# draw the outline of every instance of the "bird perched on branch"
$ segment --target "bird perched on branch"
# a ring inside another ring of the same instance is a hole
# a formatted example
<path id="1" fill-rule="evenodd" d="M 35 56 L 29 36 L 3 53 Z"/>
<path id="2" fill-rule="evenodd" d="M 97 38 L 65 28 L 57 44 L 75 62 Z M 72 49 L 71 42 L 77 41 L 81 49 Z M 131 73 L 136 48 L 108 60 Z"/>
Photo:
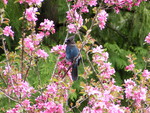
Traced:
<path id="1" fill-rule="evenodd" d="M 78 67 L 81 57 L 80 56 L 79 49 L 76 47 L 75 42 L 74 40 L 75 36 L 72 36 L 68 38 L 65 43 L 67 44 L 66 49 L 66 59 L 71 62 L 72 62 L 72 73 L 71 71 L 73 81 L 76 81 L 78 78 Z"/>

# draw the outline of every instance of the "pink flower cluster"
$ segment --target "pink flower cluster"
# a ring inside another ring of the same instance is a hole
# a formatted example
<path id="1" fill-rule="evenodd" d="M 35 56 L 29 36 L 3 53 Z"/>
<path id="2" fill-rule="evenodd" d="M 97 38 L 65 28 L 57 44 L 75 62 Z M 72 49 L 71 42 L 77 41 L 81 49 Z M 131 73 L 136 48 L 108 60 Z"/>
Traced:
<path id="1" fill-rule="evenodd" d="M 11 29 L 11 26 L 6 26 L 3 31 L 3 33 L 5 36 L 9 36 L 14 37 L 14 33 Z"/>
<path id="2" fill-rule="evenodd" d="M 9 95 L 13 95 L 14 94 L 19 98 L 24 98 L 29 97 L 34 93 L 36 92 L 33 87 L 30 87 L 28 82 L 24 81 L 22 81 L 21 74 L 16 74 L 18 75 L 11 75 L 9 79 L 8 77 L 8 82 L 9 84 L 6 90 L 4 91 Z"/>
<path id="3" fill-rule="evenodd" d="M 69 24 L 67 26 L 69 33 L 77 33 L 80 28 L 82 27 L 83 23 L 83 19 L 81 13 L 85 13 L 89 12 L 88 6 L 93 7 L 91 6 L 96 6 L 97 4 L 97 0 L 77 0 L 73 6 L 72 4 L 72 10 L 71 8 L 68 12 L 67 10 L 67 15 L 66 19 L 67 17 L 67 21 Z"/>
<path id="4" fill-rule="evenodd" d="M 31 7 L 27 9 L 26 9 L 25 13 L 25 17 L 27 20 L 31 22 L 32 20 L 33 22 L 37 21 L 36 11 L 37 13 L 38 9 L 37 8 Z"/>
<path id="5" fill-rule="evenodd" d="M 65 52 L 66 48 L 66 45 L 58 45 L 54 46 L 51 50 L 51 53 L 55 53 L 60 55 L 60 59 L 64 59 L 66 56 Z"/>
<path id="6" fill-rule="evenodd" d="M 50 34 L 50 33 L 54 34 L 55 32 L 54 26 L 54 22 L 47 19 L 45 19 L 43 20 L 45 21 L 40 23 L 40 27 L 39 27 L 44 33 L 45 31 L 45 36 L 51 35 Z"/>
<path id="7" fill-rule="evenodd" d="M 3 0 L 3 3 L 6 5 L 8 2 L 8 0 Z"/>
<path id="8" fill-rule="evenodd" d="M 43 112 L 39 112 L 42 113 L 47 113 L 51 112 L 64 113 L 63 110 L 63 106 L 62 101 L 64 100 L 58 100 L 60 101 L 59 104 L 57 104 L 54 102 L 56 98 L 59 98 L 61 94 L 62 99 L 67 100 L 68 96 L 67 92 L 66 91 L 66 87 L 62 84 L 60 82 L 58 83 L 52 83 L 49 85 L 48 85 L 46 90 L 43 94 L 39 96 L 35 99 L 37 108 Z M 52 101 L 49 101 L 50 100 Z"/>
<path id="9" fill-rule="evenodd" d="M 46 59 L 49 55 L 43 50 L 42 49 L 38 49 L 38 46 L 42 40 L 44 36 L 44 33 L 42 32 L 39 33 L 31 35 L 33 36 L 30 35 L 26 38 L 24 40 L 24 45 L 25 49 L 24 47 L 25 52 L 29 54 L 29 55 L 33 54 L 32 55 L 34 54 L 39 57 Z"/>
<path id="10" fill-rule="evenodd" d="M 9 66 L 5 66 L 5 70 L 4 68 L 3 73 L 5 76 L 11 71 L 11 67 Z"/>
<path id="11" fill-rule="evenodd" d="M 149 44 L 150 44 L 150 32 L 147 37 L 146 35 L 145 42 Z"/>
<path id="12" fill-rule="evenodd" d="M 142 76 L 147 79 L 150 79 L 150 71 L 146 70 L 145 69 L 142 73 Z"/>
<path id="13" fill-rule="evenodd" d="M 73 9 L 72 9 L 68 11 L 67 12 L 67 23 L 68 21 L 69 25 L 67 25 L 69 33 L 76 33 L 80 28 L 83 24 L 83 19 L 81 15 L 77 13 L 77 11 Z"/>
<path id="14" fill-rule="evenodd" d="M 75 9 L 80 9 L 81 12 L 85 13 L 89 12 L 88 7 L 88 6 L 93 7 L 91 6 L 96 6 L 97 4 L 97 0 L 77 0 L 77 2 L 72 6 L 74 10 Z"/>
<path id="15" fill-rule="evenodd" d="M 32 36 L 30 35 L 26 38 L 24 40 L 24 46 L 25 46 L 27 50 L 25 51 L 29 50 L 27 51 L 34 51 L 36 47 L 34 46 L 38 46 L 44 37 L 44 33 L 42 32 L 36 34 L 32 34 Z"/>
<path id="16" fill-rule="evenodd" d="M 24 3 L 28 3 L 28 5 L 34 5 L 32 4 L 36 5 L 40 5 L 44 0 L 19 0 L 17 1 L 21 4 Z"/>
<path id="17" fill-rule="evenodd" d="M 19 111 L 23 111 L 33 113 L 36 111 L 38 111 L 38 113 L 64 113 L 63 108 L 63 104 L 62 102 L 67 100 L 68 96 L 68 94 L 65 86 L 62 82 L 62 85 L 61 82 L 57 83 L 56 82 L 54 83 L 49 84 L 44 92 L 35 99 L 35 103 L 31 105 L 31 104 L 30 100 L 26 99 L 19 104 L 16 105 L 14 109 L 13 107 L 12 109 L 7 111 L 7 113 L 19 113 Z M 58 98 L 61 96 L 61 99 Z M 58 103 L 54 102 L 57 101 Z"/>
<path id="18" fill-rule="evenodd" d="M 29 51 L 34 51 L 35 49 L 34 44 L 31 38 L 29 37 L 28 37 L 24 39 L 24 45 L 27 53 Z M 28 50 L 27 51 L 27 49 L 28 49 Z"/>
<path id="19" fill-rule="evenodd" d="M 39 51 L 38 49 L 36 53 L 37 55 L 37 56 L 45 59 L 49 56 L 44 50 L 39 49 Z"/>
<path id="20" fill-rule="evenodd" d="M 105 3 L 109 6 L 116 6 L 114 8 L 118 14 L 119 10 L 119 9 L 124 8 L 128 8 L 129 10 L 134 6 L 139 6 L 139 4 L 143 1 L 148 1 L 146 0 L 104 0 L 104 4 Z"/>
<path id="21" fill-rule="evenodd" d="M 133 70 L 135 67 L 135 65 L 133 64 L 131 64 L 129 65 L 124 68 L 128 71 L 133 71 Z"/>
<path id="22" fill-rule="evenodd" d="M 65 57 L 66 57 L 65 51 L 66 49 L 66 45 L 56 45 L 58 46 L 54 46 L 51 50 L 51 53 L 54 53 L 59 54 L 59 59 L 63 59 L 57 63 L 57 68 L 58 72 L 54 75 L 58 75 L 60 77 L 64 77 L 64 73 L 66 73 L 67 72 L 67 74 L 71 80 L 71 73 L 69 69 L 68 73 L 67 71 L 69 66 L 71 65 L 71 62 L 66 61 Z"/>
<path id="23" fill-rule="evenodd" d="M 105 10 L 101 10 L 97 15 L 97 18 L 99 26 L 101 30 L 105 28 L 105 25 L 107 20 L 108 14 Z"/>
<path id="24" fill-rule="evenodd" d="M 103 50 L 105 49 L 102 49 L 102 46 L 99 46 L 93 49 L 93 51 L 94 55 L 93 53 L 93 62 L 97 64 L 98 66 L 98 70 L 100 74 L 100 76 L 104 78 L 105 79 L 109 79 L 115 72 L 114 68 L 111 67 L 111 63 L 107 62 L 108 58 L 108 53 Z"/>
<path id="25" fill-rule="evenodd" d="M 122 88 L 118 86 L 115 86 L 113 82 L 111 81 L 109 82 L 104 84 L 104 88 L 107 88 L 104 90 L 101 89 L 103 88 L 100 88 L 89 86 L 86 87 L 85 91 L 88 95 L 89 97 L 89 101 L 88 106 L 87 106 L 83 109 L 82 113 L 101 113 L 106 112 L 113 113 L 115 112 L 120 113 L 124 113 L 126 109 L 125 107 L 121 107 L 119 102 L 119 104 L 114 104 L 115 102 L 114 103 L 111 101 L 115 101 L 117 98 L 115 96 L 116 94 L 121 96 L 121 94 L 120 94 L 122 90 Z M 112 94 L 115 93 L 115 95 Z M 117 101 L 116 103 L 118 103 Z M 89 106 L 91 107 L 88 107 Z"/>
<path id="26" fill-rule="evenodd" d="M 141 107 L 141 101 L 145 101 L 146 99 L 147 88 L 145 87 L 140 86 L 135 83 L 135 82 L 130 79 L 126 79 L 128 80 L 125 80 L 125 90 L 126 98 L 130 99 L 135 100 L 136 103 L 135 104 L 140 107 Z"/>

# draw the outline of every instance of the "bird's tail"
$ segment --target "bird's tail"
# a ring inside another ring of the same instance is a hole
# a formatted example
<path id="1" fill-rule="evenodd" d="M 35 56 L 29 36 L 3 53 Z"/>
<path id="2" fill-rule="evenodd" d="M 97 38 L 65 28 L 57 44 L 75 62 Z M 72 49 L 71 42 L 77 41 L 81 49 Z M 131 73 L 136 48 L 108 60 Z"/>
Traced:
<path id="1" fill-rule="evenodd" d="M 78 71 L 77 67 L 78 69 L 78 64 L 74 63 L 76 64 L 73 64 L 72 69 L 72 74 L 71 72 L 72 76 L 73 81 L 76 81 L 78 78 Z"/>

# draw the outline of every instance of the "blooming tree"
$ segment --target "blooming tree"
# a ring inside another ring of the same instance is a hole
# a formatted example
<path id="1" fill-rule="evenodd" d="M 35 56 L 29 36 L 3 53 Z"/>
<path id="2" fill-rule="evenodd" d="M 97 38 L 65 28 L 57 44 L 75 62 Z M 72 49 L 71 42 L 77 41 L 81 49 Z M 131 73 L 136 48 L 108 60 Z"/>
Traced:
<path id="1" fill-rule="evenodd" d="M 147 69 L 142 70 L 137 68 L 135 59 L 134 55 L 128 55 L 127 57 L 130 64 L 124 69 L 133 73 L 133 77 L 129 79 L 124 80 L 124 84 L 121 86 L 117 86 L 114 78 L 115 74 L 115 70 L 112 65 L 109 61 L 109 54 L 106 50 L 102 45 L 98 46 L 94 45 L 95 39 L 91 37 L 91 32 L 94 26 L 99 26 L 100 30 L 104 29 L 109 16 L 107 12 L 107 8 L 113 8 L 118 14 L 121 8 L 126 8 L 129 10 L 134 6 L 139 6 L 141 2 L 145 1 L 147 0 L 106 0 L 102 1 L 94 0 L 67 0 L 66 3 L 68 6 L 68 10 L 66 13 L 67 28 L 67 32 L 78 35 L 80 38 L 83 37 L 78 45 L 80 52 L 84 51 L 86 55 L 89 65 L 84 67 L 84 73 L 80 75 L 85 81 L 89 80 L 91 82 L 82 82 L 80 85 L 80 93 L 79 97 L 74 106 L 68 106 L 69 96 L 73 93 L 75 93 L 75 91 L 72 87 L 73 82 L 71 78 L 71 74 L 70 70 L 71 64 L 70 62 L 66 61 L 65 56 L 66 58 L 65 51 L 66 45 L 57 45 L 51 48 L 50 53 L 53 54 L 58 55 L 58 59 L 55 66 L 51 77 L 49 83 L 41 88 L 37 89 L 35 87 L 31 86 L 27 79 L 30 75 L 29 70 L 37 64 L 35 59 L 41 59 L 45 60 L 50 56 L 45 50 L 41 48 L 41 43 L 44 37 L 48 37 L 56 32 L 54 22 L 51 20 L 45 19 L 40 24 L 38 31 L 35 30 L 36 26 L 38 10 L 44 0 L 17 0 L 16 3 L 24 5 L 25 9 L 22 16 L 19 20 L 23 20 L 24 24 L 26 24 L 23 29 L 27 29 L 29 33 L 22 32 L 22 37 L 17 48 L 17 53 L 9 52 L 6 47 L 6 37 L 10 37 L 15 38 L 15 33 L 10 25 L 8 20 L 7 25 L 4 21 L 5 19 L 4 12 L 0 18 L 2 26 L 0 26 L 2 30 L 1 33 L 1 37 L 6 60 L 4 63 L 5 66 L 1 68 L 1 76 L 4 86 L 0 88 L 0 92 L 15 103 L 14 107 L 5 111 L 8 113 L 21 113 L 25 112 L 30 113 L 63 113 L 71 111 L 75 108 L 79 108 L 82 104 L 82 103 L 86 101 L 86 103 L 80 112 L 87 113 L 114 113 L 114 112 L 118 113 L 143 112 L 150 112 L 150 109 L 148 101 L 149 95 L 149 87 L 150 71 Z M 83 15 L 89 13 L 92 9 L 94 16 L 86 21 Z M 150 32 L 145 39 L 146 44 L 150 44 Z M 86 31 L 85 35 L 81 36 L 80 31 L 83 27 Z M 90 73 L 94 73 L 96 80 L 90 78 Z M 19 59 L 19 67 L 14 60 L 15 58 Z M 5 5 L 9 4 L 8 0 L 2 0 Z M 122 101 L 126 101 L 128 103 L 125 107 L 122 103 Z M 88 28 L 85 24 L 90 20 L 90 25 Z M 92 48 L 88 47 L 90 44 Z M 90 61 L 90 55 L 92 56 Z"/>

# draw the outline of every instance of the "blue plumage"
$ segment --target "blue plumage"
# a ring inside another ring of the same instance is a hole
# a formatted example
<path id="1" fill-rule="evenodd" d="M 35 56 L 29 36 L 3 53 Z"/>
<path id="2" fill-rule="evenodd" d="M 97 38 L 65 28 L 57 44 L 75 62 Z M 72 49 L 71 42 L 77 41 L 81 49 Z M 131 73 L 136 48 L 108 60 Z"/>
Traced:
<path id="1" fill-rule="evenodd" d="M 66 40 L 67 47 L 66 48 L 66 59 L 71 62 L 75 64 L 72 65 L 72 73 L 71 71 L 73 81 L 77 80 L 78 78 L 78 69 L 77 68 L 79 64 L 81 57 L 80 59 L 79 53 L 79 49 L 76 47 L 74 39 L 76 37 L 72 36 L 70 37 Z"/>

